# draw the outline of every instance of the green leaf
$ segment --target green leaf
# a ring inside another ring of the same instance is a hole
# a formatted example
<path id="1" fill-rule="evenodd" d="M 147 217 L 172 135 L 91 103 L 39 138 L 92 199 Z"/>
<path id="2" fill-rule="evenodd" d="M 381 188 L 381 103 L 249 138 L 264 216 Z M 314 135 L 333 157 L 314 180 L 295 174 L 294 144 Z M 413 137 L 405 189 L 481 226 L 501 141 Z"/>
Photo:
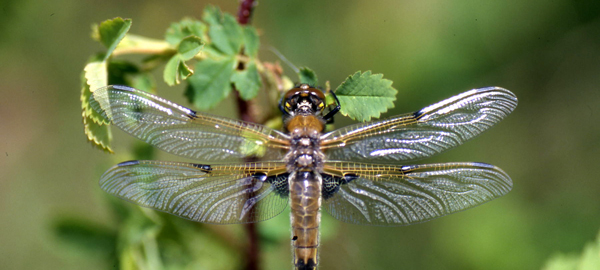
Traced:
<path id="1" fill-rule="evenodd" d="M 251 57 L 256 57 L 258 53 L 259 45 L 259 37 L 257 32 L 255 28 L 251 26 L 246 26 L 243 28 L 244 34 L 244 46 L 245 54 Z"/>
<path id="2" fill-rule="evenodd" d="M 163 74 L 163 78 L 166 83 L 170 86 L 179 84 L 181 80 L 185 80 L 195 72 L 189 68 L 182 58 L 181 54 L 176 54 L 169 60 L 165 67 Z"/>
<path id="3" fill-rule="evenodd" d="M 92 118 L 87 116 L 83 116 L 84 132 L 89 140 L 92 144 L 100 149 L 110 153 L 114 153 L 113 152 L 110 146 L 110 142 L 112 139 L 112 134 L 109 125 L 101 123 L 95 122 Z"/>
<path id="4" fill-rule="evenodd" d="M 103 55 L 95 55 L 92 59 L 86 66 L 82 75 L 82 94 L 81 99 L 83 112 L 82 113 L 83 117 L 88 117 L 90 122 L 102 124 L 108 124 L 109 121 L 93 110 L 89 103 L 89 98 L 94 90 L 108 85 L 108 68 L 106 62 L 98 60 L 104 57 Z"/>
<path id="5" fill-rule="evenodd" d="M 310 86 L 316 87 L 318 83 L 318 79 L 316 73 L 315 75 L 314 71 L 307 67 L 302 67 L 299 72 L 298 75 L 299 75 L 300 83 L 307 84 L 312 85 Z"/>
<path id="6" fill-rule="evenodd" d="M 105 120 L 101 115 L 96 113 L 91 107 L 89 101 L 89 99 L 92 95 L 88 85 L 85 83 L 85 79 L 83 75 L 85 73 L 82 73 L 82 87 L 80 99 L 82 108 L 82 116 L 85 117 L 89 117 L 90 121 L 94 121 L 90 118 L 96 118 L 95 122 L 105 122 L 106 118 Z"/>
<path id="7" fill-rule="evenodd" d="M 173 55 L 166 65 L 163 74 L 163 78 L 166 83 L 170 86 L 172 86 L 180 83 L 181 80 L 186 79 L 193 74 L 193 70 L 192 70 L 186 65 L 185 61 L 192 59 L 195 55 L 199 53 L 203 46 L 203 44 L 199 37 L 193 36 L 188 36 L 181 41 L 178 46 L 177 53 Z"/>
<path id="8" fill-rule="evenodd" d="M 231 90 L 231 84 L 230 79 L 235 68 L 236 60 L 233 58 L 225 58 L 217 60 L 207 58 L 197 63 L 195 67 L 195 73 L 188 78 L 189 85 L 185 94 L 189 101 L 202 111 L 213 107 L 230 94 Z"/>
<path id="9" fill-rule="evenodd" d="M 204 46 L 203 51 L 207 56 L 211 56 L 214 58 L 224 57 L 228 57 L 229 56 L 225 55 L 219 50 L 211 43 L 206 43 L 206 46 Z"/>
<path id="10" fill-rule="evenodd" d="M 261 80 L 256 65 L 255 61 L 251 61 L 246 64 L 246 69 L 242 71 L 237 71 L 232 75 L 231 80 L 234 84 L 237 90 L 240 94 L 240 97 L 244 100 L 249 100 L 253 98 L 257 95 L 259 90 L 261 86 Z"/>
<path id="11" fill-rule="evenodd" d="M 205 36 L 207 28 L 205 24 L 199 21 L 188 18 L 184 18 L 184 19 L 177 23 L 173 23 L 167 30 L 165 37 L 166 41 L 173 46 L 177 46 L 183 39 L 189 36 L 196 36 L 201 38 Z"/>
<path id="12" fill-rule="evenodd" d="M 239 53 L 244 39 L 244 34 L 242 28 L 231 14 L 222 14 L 219 8 L 212 6 L 205 7 L 203 14 L 203 18 L 209 25 L 208 34 L 212 44 L 216 48 L 224 54 L 232 56 Z"/>
<path id="13" fill-rule="evenodd" d="M 110 144 L 112 137 L 109 126 L 108 127 L 109 121 L 92 109 L 89 102 L 92 94 L 91 89 L 95 90 L 99 88 L 107 85 L 107 69 L 106 62 L 101 60 L 105 57 L 102 53 L 91 58 L 81 75 L 81 87 L 82 87 L 80 99 L 82 108 L 82 115 L 84 127 L 84 132 L 91 143 L 95 146 L 112 154 L 112 150 Z"/>
<path id="14" fill-rule="evenodd" d="M 100 114 L 92 109 L 89 103 L 90 96 L 94 90 L 109 84 L 116 84 L 133 85 L 139 88 L 150 89 L 154 87 L 151 79 L 147 73 L 141 73 L 139 68 L 133 64 L 125 61 L 112 61 L 108 63 L 105 61 L 97 61 L 104 56 L 97 56 L 84 68 L 84 72 L 82 76 L 82 93 L 81 97 L 82 107 L 82 114 L 84 127 L 84 131 L 88 139 L 94 145 L 108 152 L 112 152 L 110 145 L 112 135 L 109 126 L 110 122 Z"/>
<path id="15" fill-rule="evenodd" d="M 392 81 L 383 78 L 383 74 L 371 74 L 371 70 L 363 73 L 359 71 L 349 77 L 336 89 L 335 93 L 340 101 L 341 107 L 340 112 L 344 115 L 359 121 L 368 121 L 373 117 L 378 118 L 382 112 L 386 112 L 389 108 L 393 108 L 396 97 L 397 90 L 392 87 Z"/>
<path id="16" fill-rule="evenodd" d="M 186 79 L 194 73 L 194 71 L 188 67 L 188 65 L 182 60 L 179 65 L 178 72 L 178 77 L 184 80 Z"/>
<path id="17" fill-rule="evenodd" d="M 181 41 L 178 46 L 178 52 L 183 60 L 186 61 L 191 59 L 196 55 L 202 50 L 203 44 L 200 38 L 196 36 L 188 36 Z"/>
<path id="18" fill-rule="evenodd" d="M 105 86 L 108 84 L 108 80 L 107 63 L 104 61 L 97 61 L 88 63 L 85 67 L 84 71 L 86 83 L 91 91 L 92 92 L 97 89 Z"/>
<path id="19" fill-rule="evenodd" d="M 172 86 L 180 83 L 180 74 L 179 69 L 181 65 L 182 60 L 180 55 L 175 53 L 167 63 L 164 70 L 163 74 L 163 78 L 166 83 L 170 86 Z"/>
<path id="20" fill-rule="evenodd" d="M 107 20 L 101 23 L 98 28 L 98 32 L 101 43 L 107 48 L 106 58 L 105 59 L 109 57 L 122 39 L 123 39 L 130 28 L 132 23 L 131 19 L 123 19 L 118 17 L 111 20 Z"/>

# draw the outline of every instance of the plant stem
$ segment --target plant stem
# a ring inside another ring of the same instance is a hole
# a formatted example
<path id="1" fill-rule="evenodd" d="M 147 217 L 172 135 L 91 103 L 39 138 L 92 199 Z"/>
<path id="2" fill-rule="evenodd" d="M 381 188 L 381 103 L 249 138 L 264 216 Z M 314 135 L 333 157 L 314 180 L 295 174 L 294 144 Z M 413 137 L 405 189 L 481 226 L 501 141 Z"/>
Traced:
<path id="1" fill-rule="evenodd" d="M 244 225 L 247 233 L 249 242 L 247 247 L 246 254 L 247 262 L 246 260 L 245 270 L 259 270 L 259 240 L 255 223 L 248 223 Z M 241 0 L 238 12 L 237 20 L 240 25 L 245 25 L 249 23 L 255 3 L 254 0 Z M 241 120 L 251 122 L 256 122 L 250 111 L 250 104 L 242 99 L 239 94 L 239 92 L 234 90 L 236 97 L 238 112 Z M 249 196 L 253 196 L 253 194 L 248 194 Z M 251 159 L 246 161 L 252 161 Z"/>
<path id="2" fill-rule="evenodd" d="M 253 8 L 254 10 L 255 1 L 253 0 L 241 0 L 237 18 L 238 22 L 240 25 L 244 25 L 248 24 L 252 14 Z"/>

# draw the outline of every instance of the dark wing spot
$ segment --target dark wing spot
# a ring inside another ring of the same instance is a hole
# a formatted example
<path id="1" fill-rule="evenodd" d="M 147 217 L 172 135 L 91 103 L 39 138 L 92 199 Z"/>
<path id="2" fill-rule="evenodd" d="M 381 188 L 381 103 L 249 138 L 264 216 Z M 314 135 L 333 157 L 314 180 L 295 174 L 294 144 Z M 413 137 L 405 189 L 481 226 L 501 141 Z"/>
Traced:
<path id="1" fill-rule="evenodd" d="M 403 173 L 405 173 L 409 172 L 418 168 L 418 165 L 405 165 L 404 167 L 403 165 L 399 171 Z"/>
<path id="2" fill-rule="evenodd" d="M 122 167 L 136 165 L 140 164 L 138 160 L 130 160 L 132 161 L 128 161 L 122 162 L 118 164 L 117 165 L 117 166 Z"/>
<path id="3" fill-rule="evenodd" d="M 323 183 L 322 187 L 322 196 L 325 200 L 330 198 L 338 192 L 341 185 L 347 184 L 359 178 L 359 176 L 355 174 L 348 173 L 341 177 L 331 175 L 327 174 L 322 174 Z"/>
<path id="4" fill-rule="evenodd" d="M 284 197 L 288 197 L 289 193 L 289 185 L 288 183 L 289 173 L 284 173 L 282 174 L 275 175 L 271 176 L 268 176 L 265 181 L 265 182 L 269 183 L 273 186 L 274 192 L 276 192 L 279 196 Z"/>
<path id="5" fill-rule="evenodd" d="M 424 113 L 422 110 L 418 110 L 420 111 L 417 111 L 413 113 L 413 117 L 417 119 L 421 117 Z"/>
<path id="6" fill-rule="evenodd" d="M 496 166 L 487 163 L 479 162 L 474 162 L 474 166 L 475 165 L 480 167 L 489 168 L 491 169 L 495 167 Z"/>
<path id="7" fill-rule="evenodd" d="M 197 118 L 197 112 L 193 110 L 188 109 L 189 111 L 186 116 L 191 119 L 192 119 L 192 120 Z"/>
<path id="8" fill-rule="evenodd" d="M 344 179 L 343 178 L 327 174 L 322 174 L 322 181 L 323 179 L 322 188 L 322 196 L 324 200 L 331 198 L 334 194 L 338 192 L 340 186 L 344 183 Z"/>
<path id="9" fill-rule="evenodd" d="M 191 165 L 203 171 L 204 172 L 208 173 L 213 170 L 212 169 L 210 165 L 197 164 L 193 164 Z"/>

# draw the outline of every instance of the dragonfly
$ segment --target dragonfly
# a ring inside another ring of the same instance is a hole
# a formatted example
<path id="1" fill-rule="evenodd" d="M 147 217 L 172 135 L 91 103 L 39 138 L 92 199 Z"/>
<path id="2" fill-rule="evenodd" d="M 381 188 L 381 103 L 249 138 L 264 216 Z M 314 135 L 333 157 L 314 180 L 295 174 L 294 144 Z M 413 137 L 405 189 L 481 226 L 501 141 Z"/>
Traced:
<path id="1" fill-rule="evenodd" d="M 106 192 L 141 206 L 169 213 L 192 221 L 214 224 L 238 224 L 264 221 L 282 213 L 289 204 L 291 208 L 291 237 L 294 269 L 303 270 L 316 269 L 318 264 L 319 230 L 322 209 L 343 222 L 366 225 L 399 226 L 419 223 L 470 208 L 507 194 L 512 189 L 512 180 L 503 170 L 490 164 L 475 162 L 462 162 L 427 164 L 411 164 L 417 160 L 427 158 L 462 144 L 496 124 L 512 112 L 517 105 L 517 97 L 511 92 L 498 86 L 470 90 L 413 112 L 371 122 L 354 124 L 325 133 L 326 125 L 341 108 L 339 100 L 332 91 L 336 104 L 326 105 L 324 92 L 307 84 L 299 84 L 284 94 L 280 103 L 285 131 L 279 131 L 259 124 L 226 118 L 192 110 L 149 93 L 126 86 L 112 85 L 95 90 L 90 98 L 92 108 L 125 132 L 166 152 L 199 161 L 192 163 L 146 160 L 125 161 L 111 168 L 102 175 L 99 184 Z"/>

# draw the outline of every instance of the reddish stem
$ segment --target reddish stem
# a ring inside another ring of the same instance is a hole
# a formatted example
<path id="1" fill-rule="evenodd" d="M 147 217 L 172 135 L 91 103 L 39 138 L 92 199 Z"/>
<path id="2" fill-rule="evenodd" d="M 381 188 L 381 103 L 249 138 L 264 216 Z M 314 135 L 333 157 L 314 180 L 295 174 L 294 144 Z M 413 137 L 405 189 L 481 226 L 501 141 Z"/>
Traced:
<path id="1" fill-rule="evenodd" d="M 255 1 L 253 0 L 241 0 L 240 3 L 237 20 L 239 24 L 244 25 L 248 24 L 252 14 L 253 8 L 254 10 Z"/>
<path id="2" fill-rule="evenodd" d="M 245 226 L 249 241 L 246 252 L 246 256 L 247 260 L 244 269 L 249 270 L 259 270 L 259 239 L 255 223 L 247 223 Z M 241 0 L 238 12 L 237 20 L 240 25 L 245 25 L 249 23 L 255 3 L 255 0 Z M 241 120 L 249 122 L 256 122 L 250 111 L 250 104 L 241 98 L 238 91 L 234 90 L 236 97 L 238 112 Z M 251 159 L 246 161 L 252 161 Z M 248 195 L 252 197 L 252 194 Z"/>
<path id="3" fill-rule="evenodd" d="M 238 12 L 237 20 L 240 25 L 245 25 L 249 23 L 253 10 L 255 4 L 255 0 L 241 0 Z M 255 122 L 255 121 L 250 112 L 250 107 L 248 102 L 242 99 L 239 95 L 238 91 L 234 91 L 238 107 L 238 112 L 241 119 L 242 120 L 250 122 Z"/>

